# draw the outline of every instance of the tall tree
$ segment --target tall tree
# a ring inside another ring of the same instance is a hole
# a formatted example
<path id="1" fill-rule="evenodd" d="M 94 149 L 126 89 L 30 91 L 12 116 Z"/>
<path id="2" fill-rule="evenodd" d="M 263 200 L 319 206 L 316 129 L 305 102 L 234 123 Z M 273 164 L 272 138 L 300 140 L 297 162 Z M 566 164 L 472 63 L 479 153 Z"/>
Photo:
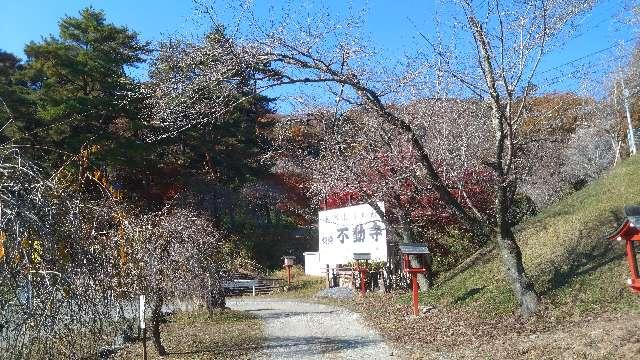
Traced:
<path id="1" fill-rule="evenodd" d="M 530 315 L 538 307 L 538 298 L 533 285 L 524 268 L 521 251 L 513 233 L 512 211 L 519 181 L 518 166 L 523 154 L 515 129 L 523 119 L 523 110 L 534 88 L 533 83 L 540 61 L 570 28 L 575 17 L 590 9 L 592 2 L 574 1 L 526 1 L 504 2 L 497 0 L 479 3 L 462 0 L 452 4 L 452 14 L 458 18 L 451 22 L 454 31 L 462 31 L 452 38 L 464 42 L 469 46 L 442 47 L 432 46 L 431 53 L 436 55 L 427 65 L 439 70 L 434 76 L 436 85 L 443 73 L 447 74 L 449 82 L 465 88 L 464 94 L 476 96 L 487 103 L 490 115 L 478 120 L 491 127 L 493 136 L 490 156 L 483 162 L 494 178 L 495 220 L 486 219 L 466 209 L 444 180 L 427 145 L 430 134 L 415 127 L 410 120 L 395 110 L 392 102 L 394 93 L 398 100 L 406 99 L 406 94 L 421 87 L 425 82 L 423 67 L 399 74 L 383 64 L 371 64 L 371 49 L 357 42 L 357 19 L 333 20 L 330 12 L 303 13 L 309 9 L 286 9 L 286 18 L 279 23 L 255 22 L 250 39 L 242 39 L 243 48 L 231 63 L 235 66 L 243 62 L 248 69 L 268 62 L 274 70 L 261 84 L 261 90 L 291 84 L 323 84 L 338 99 L 337 103 L 357 105 L 381 118 L 384 122 L 404 133 L 421 166 L 420 173 L 440 199 L 476 237 L 488 239 L 495 233 L 506 276 L 512 286 L 523 315 Z M 461 49 L 458 53 L 441 49 Z"/>
<path id="2" fill-rule="evenodd" d="M 19 73 L 23 68 L 22 61 L 13 54 L 0 50 L 0 126 L 2 130 L 2 143 L 6 143 L 14 139 L 18 139 L 28 135 L 33 139 L 38 136 L 32 132 L 37 128 L 37 123 L 35 120 L 35 103 L 29 95 L 29 90 L 23 86 L 17 78 Z"/>
<path id="3" fill-rule="evenodd" d="M 160 49 L 151 66 L 150 80 L 145 86 L 150 111 L 147 115 L 152 126 L 156 127 L 155 140 L 168 142 L 167 149 L 173 153 L 174 163 L 180 163 L 184 170 L 206 177 L 209 183 L 238 191 L 243 185 L 265 175 L 268 169 L 260 160 L 269 145 L 263 131 L 271 125 L 266 116 L 272 112 L 269 107 L 271 99 L 256 94 L 254 87 L 256 68 L 232 67 L 236 47 L 228 38 L 222 28 L 215 28 L 199 43 L 176 40 L 168 41 L 160 45 Z M 229 204 L 226 209 L 233 219 L 236 204 Z M 232 65 L 224 73 L 217 72 L 221 64 Z"/>
<path id="4" fill-rule="evenodd" d="M 94 146 L 98 154 L 118 153 L 125 145 L 118 133 L 123 126 L 135 130 L 139 115 L 141 101 L 138 96 L 136 81 L 126 72 L 142 62 L 149 51 L 149 44 L 139 40 L 137 33 L 126 28 L 108 23 L 104 13 L 87 7 L 76 17 L 65 17 L 59 23 L 59 37 L 50 36 L 39 42 L 30 42 L 25 48 L 27 60 L 19 77 L 31 91 L 37 104 L 37 115 L 41 123 L 41 132 L 46 139 L 46 145 L 55 148 L 68 158 Z M 53 159 L 61 160 L 61 156 L 54 154 Z"/>

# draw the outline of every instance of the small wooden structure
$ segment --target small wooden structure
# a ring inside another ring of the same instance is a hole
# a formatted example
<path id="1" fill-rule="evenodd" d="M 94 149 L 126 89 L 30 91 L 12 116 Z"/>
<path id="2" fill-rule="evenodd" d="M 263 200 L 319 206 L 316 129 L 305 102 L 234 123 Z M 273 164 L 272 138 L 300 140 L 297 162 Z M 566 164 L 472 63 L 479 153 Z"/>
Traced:
<path id="1" fill-rule="evenodd" d="M 402 256 L 403 271 L 411 275 L 412 290 L 413 312 L 415 316 L 419 315 L 418 294 L 419 286 L 417 280 L 417 275 L 420 273 L 425 273 L 428 271 L 428 267 L 431 262 L 431 255 L 426 244 L 416 243 L 408 243 L 399 245 Z M 410 256 L 418 256 L 423 267 L 419 268 L 415 268 L 411 266 Z"/>
<path id="2" fill-rule="evenodd" d="M 626 254 L 629 266 L 631 277 L 626 281 L 631 291 L 640 293 L 640 270 L 638 266 L 637 251 L 636 246 L 640 245 L 640 206 L 635 205 L 631 206 L 627 205 L 624 208 L 625 221 L 618 227 L 618 229 L 608 236 L 609 240 L 625 241 L 626 245 Z"/>
<path id="3" fill-rule="evenodd" d="M 284 267 L 288 268 L 287 269 L 287 281 L 289 285 L 291 282 L 291 269 L 294 264 L 295 260 L 295 256 L 285 256 L 283 257 L 284 261 Z"/>
<path id="4" fill-rule="evenodd" d="M 354 253 L 352 258 L 356 261 L 356 266 L 355 270 L 360 273 L 360 285 L 361 295 L 365 297 L 366 291 L 366 278 L 369 271 L 368 268 L 368 261 L 371 260 L 371 253 Z"/>

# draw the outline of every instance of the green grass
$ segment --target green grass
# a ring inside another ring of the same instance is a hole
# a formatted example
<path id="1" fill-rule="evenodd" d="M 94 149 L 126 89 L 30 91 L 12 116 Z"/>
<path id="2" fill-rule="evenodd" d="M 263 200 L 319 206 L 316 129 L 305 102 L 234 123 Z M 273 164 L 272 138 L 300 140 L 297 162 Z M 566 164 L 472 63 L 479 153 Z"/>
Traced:
<path id="1" fill-rule="evenodd" d="M 560 316 L 580 315 L 589 312 L 614 311 L 625 311 L 640 312 L 640 296 L 632 293 L 626 288 L 625 282 L 629 275 L 622 244 L 605 240 L 604 236 L 613 231 L 622 221 L 622 207 L 627 204 L 640 204 L 640 156 L 620 163 L 608 174 L 582 190 L 567 197 L 517 228 L 516 235 L 521 246 L 526 270 L 534 281 L 537 290 L 550 310 Z M 510 287 L 506 282 L 498 254 L 494 251 L 483 261 L 448 281 L 435 287 L 425 295 L 428 302 L 473 308 L 490 317 L 512 313 L 518 308 Z"/>
<path id="2" fill-rule="evenodd" d="M 324 277 L 305 275 L 304 268 L 300 265 L 294 265 L 291 270 L 291 284 L 287 284 L 287 273 L 286 269 L 280 269 L 270 274 L 270 276 L 284 279 L 284 285 L 281 290 L 275 291 L 268 295 L 268 297 L 302 299 L 310 299 L 319 291 L 326 287 L 326 280 Z"/>

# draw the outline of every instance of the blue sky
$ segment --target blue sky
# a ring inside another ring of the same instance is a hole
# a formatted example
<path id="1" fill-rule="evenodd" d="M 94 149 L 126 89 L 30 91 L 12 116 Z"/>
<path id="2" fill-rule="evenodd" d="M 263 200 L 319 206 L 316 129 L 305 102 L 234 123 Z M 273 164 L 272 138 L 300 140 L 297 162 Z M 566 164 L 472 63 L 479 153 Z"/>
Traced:
<path id="1" fill-rule="evenodd" d="M 42 36 L 57 33 L 57 23 L 64 15 L 75 15 L 84 7 L 90 6 L 106 11 L 108 21 L 120 25 L 124 25 L 138 32 L 143 39 L 152 41 L 159 40 L 167 34 L 197 32 L 202 29 L 194 29 L 194 14 L 192 2 L 187 0 L 175 1 L 163 0 L 24 0 L 0 0 L 0 49 L 12 52 L 23 58 L 22 49 L 27 42 L 40 40 Z M 419 42 L 416 38 L 417 29 L 428 34 L 434 29 L 433 22 L 434 14 L 442 0 L 407 0 L 403 1 L 363 0 L 354 0 L 355 6 L 365 3 L 368 8 L 364 30 L 370 32 L 375 47 L 382 49 L 384 55 L 389 57 L 400 56 L 402 51 Z M 569 42 L 563 50 L 547 57 L 541 66 L 541 70 L 555 69 L 547 73 L 551 78 L 556 73 L 563 71 L 562 64 L 586 56 L 581 62 L 590 61 L 597 57 L 590 54 L 623 42 L 627 47 L 636 43 L 634 39 L 637 35 L 630 26 L 622 24 L 618 21 L 620 15 L 629 14 L 624 9 L 627 0 L 610 0 L 601 2 L 585 20 L 579 36 Z M 334 12 L 346 11 L 342 1 L 329 2 Z M 600 53 L 600 58 L 610 56 L 616 53 L 616 49 Z M 611 63 L 615 63 L 619 59 L 610 57 Z M 310 0 L 297 0 L 301 3 L 310 3 Z M 258 3 L 265 8 L 264 1 Z"/>

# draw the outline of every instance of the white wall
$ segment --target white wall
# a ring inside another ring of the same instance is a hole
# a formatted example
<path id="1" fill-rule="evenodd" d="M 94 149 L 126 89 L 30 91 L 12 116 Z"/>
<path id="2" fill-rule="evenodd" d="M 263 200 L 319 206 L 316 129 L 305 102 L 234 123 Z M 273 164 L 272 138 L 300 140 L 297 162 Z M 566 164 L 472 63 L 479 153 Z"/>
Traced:
<path id="1" fill-rule="evenodd" d="M 319 260 L 319 252 L 304 252 L 304 267 L 306 275 L 313 275 L 320 276 L 324 275 L 323 270 L 321 267 Z"/>

